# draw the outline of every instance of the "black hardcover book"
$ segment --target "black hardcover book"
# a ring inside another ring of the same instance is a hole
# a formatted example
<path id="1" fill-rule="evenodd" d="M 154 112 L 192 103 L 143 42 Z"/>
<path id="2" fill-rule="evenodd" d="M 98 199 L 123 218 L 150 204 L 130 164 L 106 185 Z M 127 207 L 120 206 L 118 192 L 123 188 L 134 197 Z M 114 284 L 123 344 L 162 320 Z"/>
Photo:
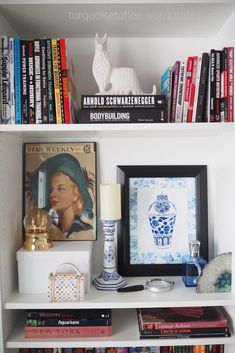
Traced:
<path id="1" fill-rule="evenodd" d="M 216 88 L 215 69 L 215 59 L 216 53 L 215 49 L 211 49 L 210 56 L 210 73 L 209 78 L 210 76 L 210 83 L 209 81 L 210 87 L 210 122 L 214 122 L 216 121 L 215 117 L 216 113 Z"/>
<path id="2" fill-rule="evenodd" d="M 29 82 L 28 73 L 28 41 L 24 40 L 20 41 L 21 61 L 21 94 L 22 114 L 22 120 L 23 124 L 28 124 L 29 122 L 29 105 L 28 103 L 29 99 L 28 90 L 28 80 Z"/>
<path id="3" fill-rule="evenodd" d="M 48 111 L 49 123 L 52 124 L 56 124 L 55 107 L 54 87 L 53 76 L 52 57 L 51 39 L 47 39 L 46 42 L 46 52 L 47 72 L 47 91 L 48 97 L 47 95 L 48 103 Z"/>
<path id="4" fill-rule="evenodd" d="M 42 109 L 42 122 L 43 124 L 47 124 L 49 123 L 48 112 L 48 108 L 47 81 L 47 76 L 46 49 L 46 40 L 44 39 L 39 40 L 41 41 L 41 89 Z"/>
<path id="5" fill-rule="evenodd" d="M 29 106 L 28 110 L 29 114 L 29 122 L 30 124 L 34 124 L 36 123 L 35 114 L 35 96 L 34 89 L 35 91 L 34 82 L 34 42 L 30 40 L 28 43 L 28 59 L 27 57 L 28 63 L 28 86 Z"/>
<path id="6" fill-rule="evenodd" d="M 206 120 L 206 112 L 207 94 L 206 96 L 207 91 L 208 79 L 209 59 L 209 54 L 207 53 L 203 53 L 202 55 L 201 70 L 200 75 L 199 86 L 196 115 L 196 122 L 205 122 Z"/>
<path id="7" fill-rule="evenodd" d="M 106 109 L 102 110 L 100 109 L 89 109 L 91 110 L 86 109 L 80 110 L 78 116 L 78 123 L 168 123 L 168 113 L 167 109 L 147 109 L 141 108 L 139 109 L 116 109 L 118 110 L 110 109 Z"/>
<path id="8" fill-rule="evenodd" d="M 57 44 L 58 58 L 59 74 L 60 93 L 60 97 L 61 111 L 62 123 L 65 123 L 64 106 L 63 91 L 62 77 L 61 62 L 60 46 L 60 42 L 61 41 L 57 40 Z"/>
<path id="9" fill-rule="evenodd" d="M 140 333 L 140 339 L 164 339 L 187 338 L 194 338 L 219 337 L 229 337 L 231 336 L 230 332 L 224 333 L 226 332 L 218 333 L 208 333 L 204 332 L 206 333 L 200 333 L 196 334 L 190 333 L 192 334 L 171 334 L 167 335 L 162 334 L 156 335 L 141 335 Z"/>
<path id="10" fill-rule="evenodd" d="M 37 319 L 31 318 L 33 319 L 26 319 L 26 326 L 36 327 L 38 326 L 42 327 L 59 326 L 105 326 L 111 326 L 112 325 L 112 321 L 111 317 L 105 318 L 83 318 L 79 319 L 73 318 L 75 319 L 63 319 L 57 318 L 59 319 L 53 318 Z"/>
<path id="11" fill-rule="evenodd" d="M 35 110 L 36 124 L 42 124 L 42 102 L 41 81 L 42 83 L 41 76 L 41 49 L 40 40 L 38 40 L 40 39 L 34 40 L 34 59 L 35 87 Z"/>
<path id="12" fill-rule="evenodd" d="M 53 310 L 49 309 L 51 310 L 27 310 L 26 313 L 26 319 L 61 319 L 65 320 L 80 319 L 111 319 L 112 315 L 112 313 L 111 309 L 79 309 L 69 310 L 63 309 Z"/>
<path id="13" fill-rule="evenodd" d="M 216 50 L 215 57 L 215 81 L 216 91 L 215 110 L 215 120 L 216 122 L 220 122 L 221 121 L 220 112 L 220 103 L 221 85 L 221 52 L 220 50 Z"/>
<path id="14" fill-rule="evenodd" d="M 126 109 L 126 108 L 130 109 L 135 108 L 167 109 L 167 100 L 165 95 L 81 95 L 81 108 L 84 109 Z"/>
<path id="15" fill-rule="evenodd" d="M 210 327 L 207 327 L 203 328 L 192 328 L 172 329 L 139 329 L 140 335 L 146 336 L 163 335 L 161 336 L 170 335 L 193 335 L 206 334 L 210 334 L 210 333 L 214 335 L 218 333 L 219 334 L 230 335 L 230 332 L 228 327 L 216 327 L 208 328 Z"/>

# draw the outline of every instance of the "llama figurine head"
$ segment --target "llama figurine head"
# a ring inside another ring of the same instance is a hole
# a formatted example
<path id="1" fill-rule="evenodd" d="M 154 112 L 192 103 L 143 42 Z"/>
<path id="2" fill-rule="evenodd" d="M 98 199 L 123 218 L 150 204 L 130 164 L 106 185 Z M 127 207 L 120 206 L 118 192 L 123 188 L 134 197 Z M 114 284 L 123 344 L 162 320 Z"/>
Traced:
<path id="1" fill-rule="evenodd" d="M 94 77 L 98 86 L 99 90 L 97 94 L 104 95 L 141 95 L 146 94 L 141 90 L 136 71 L 132 68 L 120 67 L 112 67 L 109 58 L 107 50 L 107 37 L 106 33 L 102 38 L 96 33 L 95 42 L 95 52 L 92 69 Z M 156 94 L 156 87 L 154 84 L 153 89 L 151 94 Z"/>

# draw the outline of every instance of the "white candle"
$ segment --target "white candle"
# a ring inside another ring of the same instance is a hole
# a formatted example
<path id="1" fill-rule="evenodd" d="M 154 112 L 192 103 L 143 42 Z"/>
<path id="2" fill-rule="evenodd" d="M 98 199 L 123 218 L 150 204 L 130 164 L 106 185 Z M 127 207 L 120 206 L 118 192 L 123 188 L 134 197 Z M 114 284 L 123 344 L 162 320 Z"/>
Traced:
<path id="1" fill-rule="evenodd" d="M 116 220 L 121 219 L 121 191 L 120 184 L 101 184 L 100 187 L 100 218 L 104 220 Z"/>

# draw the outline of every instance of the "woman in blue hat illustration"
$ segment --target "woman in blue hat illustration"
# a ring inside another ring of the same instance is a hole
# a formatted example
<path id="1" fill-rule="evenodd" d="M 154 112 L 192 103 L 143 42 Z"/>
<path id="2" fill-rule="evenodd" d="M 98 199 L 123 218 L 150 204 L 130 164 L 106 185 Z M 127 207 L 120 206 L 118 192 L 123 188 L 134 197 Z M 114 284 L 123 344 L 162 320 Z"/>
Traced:
<path id="1" fill-rule="evenodd" d="M 54 223 L 60 231 L 55 233 L 52 237 L 52 240 L 95 240 L 93 201 L 88 189 L 88 187 L 92 190 L 95 184 L 94 178 L 88 178 L 88 174 L 85 169 L 82 169 L 78 160 L 73 156 L 66 153 L 62 153 L 49 158 L 42 163 L 39 168 L 30 175 L 28 180 L 31 196 L 39 208 L 43 208 L 47 210 L 52 217 Z"/>

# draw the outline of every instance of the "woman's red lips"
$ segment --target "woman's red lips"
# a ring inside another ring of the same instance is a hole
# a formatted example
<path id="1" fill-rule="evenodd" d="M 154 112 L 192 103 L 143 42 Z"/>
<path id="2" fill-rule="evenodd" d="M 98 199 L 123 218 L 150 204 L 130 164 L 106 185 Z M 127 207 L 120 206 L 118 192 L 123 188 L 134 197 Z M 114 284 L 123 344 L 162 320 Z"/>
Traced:
<path id="1" fill-rule="evenodd" d="M 51 200 L 52 207 L 53 206 L 55 205 L 59 202 L 56 200 Z"/>

